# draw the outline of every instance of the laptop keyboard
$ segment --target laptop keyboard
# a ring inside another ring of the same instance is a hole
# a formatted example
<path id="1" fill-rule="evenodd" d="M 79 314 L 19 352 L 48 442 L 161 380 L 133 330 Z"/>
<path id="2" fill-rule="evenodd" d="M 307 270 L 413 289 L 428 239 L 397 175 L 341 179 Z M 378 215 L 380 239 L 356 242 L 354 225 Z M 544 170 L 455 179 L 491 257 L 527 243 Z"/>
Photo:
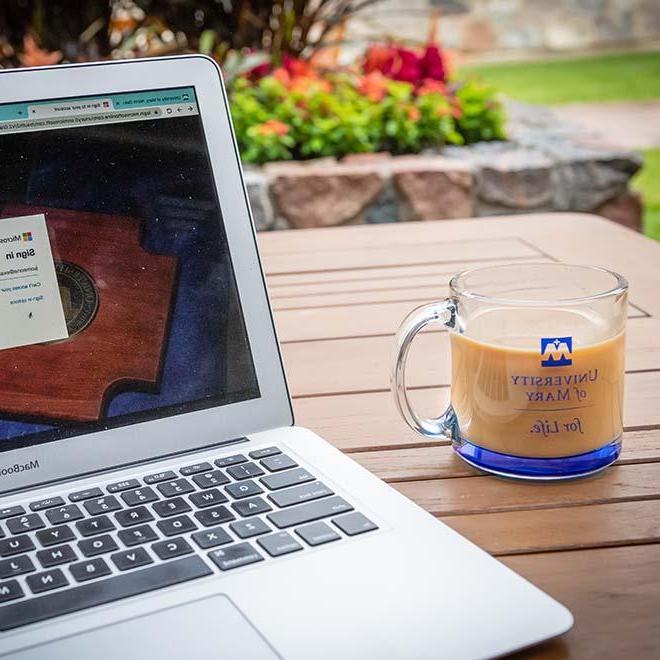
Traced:
<path id="1" fill-rule="evenodd" d="M 243 454 L 226 455 L 211 462 L 202 462 L 147 475 L 140 479 L 132 478 L 0 510 L 0 632 L 6 630 L 206 576 L 277 558 L 375 530 L 378 526 L 275 446 L 270 447 Z"/>

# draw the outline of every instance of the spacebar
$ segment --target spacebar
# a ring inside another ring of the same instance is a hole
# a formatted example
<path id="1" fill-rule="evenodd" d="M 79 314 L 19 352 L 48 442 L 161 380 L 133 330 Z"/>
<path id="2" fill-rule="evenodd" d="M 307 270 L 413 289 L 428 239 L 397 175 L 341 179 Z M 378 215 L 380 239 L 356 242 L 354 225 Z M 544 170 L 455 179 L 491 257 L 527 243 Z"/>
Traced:
<path id="1" fill-rule="evenodd" d="M 94 582 L 90 582 L 80 586 L 5 606 L 0 607 L 0 631 L 5 631 L 21 626 L 136 595 L 212 574 L 212 570 L 197 555 L 181 559 Z"/>

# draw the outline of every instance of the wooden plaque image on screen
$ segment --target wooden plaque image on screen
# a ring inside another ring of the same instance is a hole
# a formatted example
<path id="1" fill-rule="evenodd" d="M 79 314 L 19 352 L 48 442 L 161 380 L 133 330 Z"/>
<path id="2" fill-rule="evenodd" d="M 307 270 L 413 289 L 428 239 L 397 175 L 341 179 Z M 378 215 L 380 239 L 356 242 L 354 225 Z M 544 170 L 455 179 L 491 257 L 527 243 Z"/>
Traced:
<path id="1" fill-rule="evenodd" d="M 141 221 L 131 217 L 14 204 L 5 206 L 0 215 L 4 218 L 44 213 L 55 261 L 73 266 L 90 276 L 97 291 L 97 306 L 87 326 L 66 340 L 0 351 L 0 414 L 12 418 L 47 422 L 70 421 L 96 421 L 102 418 L 109 397 L 118 390 L 156 391 L 159 383 L 174 295 L 178 265 L 176 257 L 151 254 L 141 247 Z M 63 290 L 63 302 L 66 314 L 69 302 Z"/>

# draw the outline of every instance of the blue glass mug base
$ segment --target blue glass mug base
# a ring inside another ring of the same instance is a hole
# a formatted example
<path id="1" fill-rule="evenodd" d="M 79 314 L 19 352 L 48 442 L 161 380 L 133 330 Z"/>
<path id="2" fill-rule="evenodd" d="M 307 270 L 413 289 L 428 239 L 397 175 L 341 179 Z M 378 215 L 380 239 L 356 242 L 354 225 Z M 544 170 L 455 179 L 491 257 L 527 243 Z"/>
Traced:
<path id="1" fill-rule="evenodd" d="M 571 479 L 591 475 L 607 467 L 616 461 L 621 451 L 621 436 L 602 447 L 579 455 L 553 458 L 532 458 L 507 455 L 480 447 L 462 438 L 453 442 L 453 447 L 458 456 L 474 467 L 487 472 L 501 476 L 532 480 L 550 480 Z"/>

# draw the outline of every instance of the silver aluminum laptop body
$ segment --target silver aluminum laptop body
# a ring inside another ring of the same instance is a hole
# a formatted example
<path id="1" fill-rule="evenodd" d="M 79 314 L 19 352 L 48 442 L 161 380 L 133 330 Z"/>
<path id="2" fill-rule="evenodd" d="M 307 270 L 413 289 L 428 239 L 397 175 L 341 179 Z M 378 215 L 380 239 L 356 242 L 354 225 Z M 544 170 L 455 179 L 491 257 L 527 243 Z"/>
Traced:
<path id="1" fill-rule="evenodd" d="M 0 319 L 10 319 L 0 337 L 0 631 L 0 657 L 20 660 L 88 658 L 343 658 L 478 658 L 499 656 L 567 631 L 573 618 L 564 607 L 438 521 L 308 430 L 293 426 L 293 419 L 219 70 L 210 59 L 189 57 L 0 72 L 0 154 L 16 160 L 8 189 L 0 197 L 0 271 L 8 278 L 25 277 L 44 293 L 44 300 L 7 287 L 0 291 Z M 142 374 L 117 380 L 90 368 L 89 340 L 100 350 L 110 344 L 106 358 L 119 374 L 127 370 L 126 345 L 143 346 Z M 107 300 L 131 302 L 144 293 L 141 326 L 132 327 Z M 77 381 L 78 400 L 64 399 L 68 374 Z M 123 265 L 121 253 L 131 241 L 138 257 Z M 37 251 L 15 266 L 14 235 L 21 254 Z M 96 300 L 96 315 L 89 312 L 87 295 Z M 78 281 L 65 279 L 77 262 Z M 41 323 L 32 337 L 27 318 Z"/>

